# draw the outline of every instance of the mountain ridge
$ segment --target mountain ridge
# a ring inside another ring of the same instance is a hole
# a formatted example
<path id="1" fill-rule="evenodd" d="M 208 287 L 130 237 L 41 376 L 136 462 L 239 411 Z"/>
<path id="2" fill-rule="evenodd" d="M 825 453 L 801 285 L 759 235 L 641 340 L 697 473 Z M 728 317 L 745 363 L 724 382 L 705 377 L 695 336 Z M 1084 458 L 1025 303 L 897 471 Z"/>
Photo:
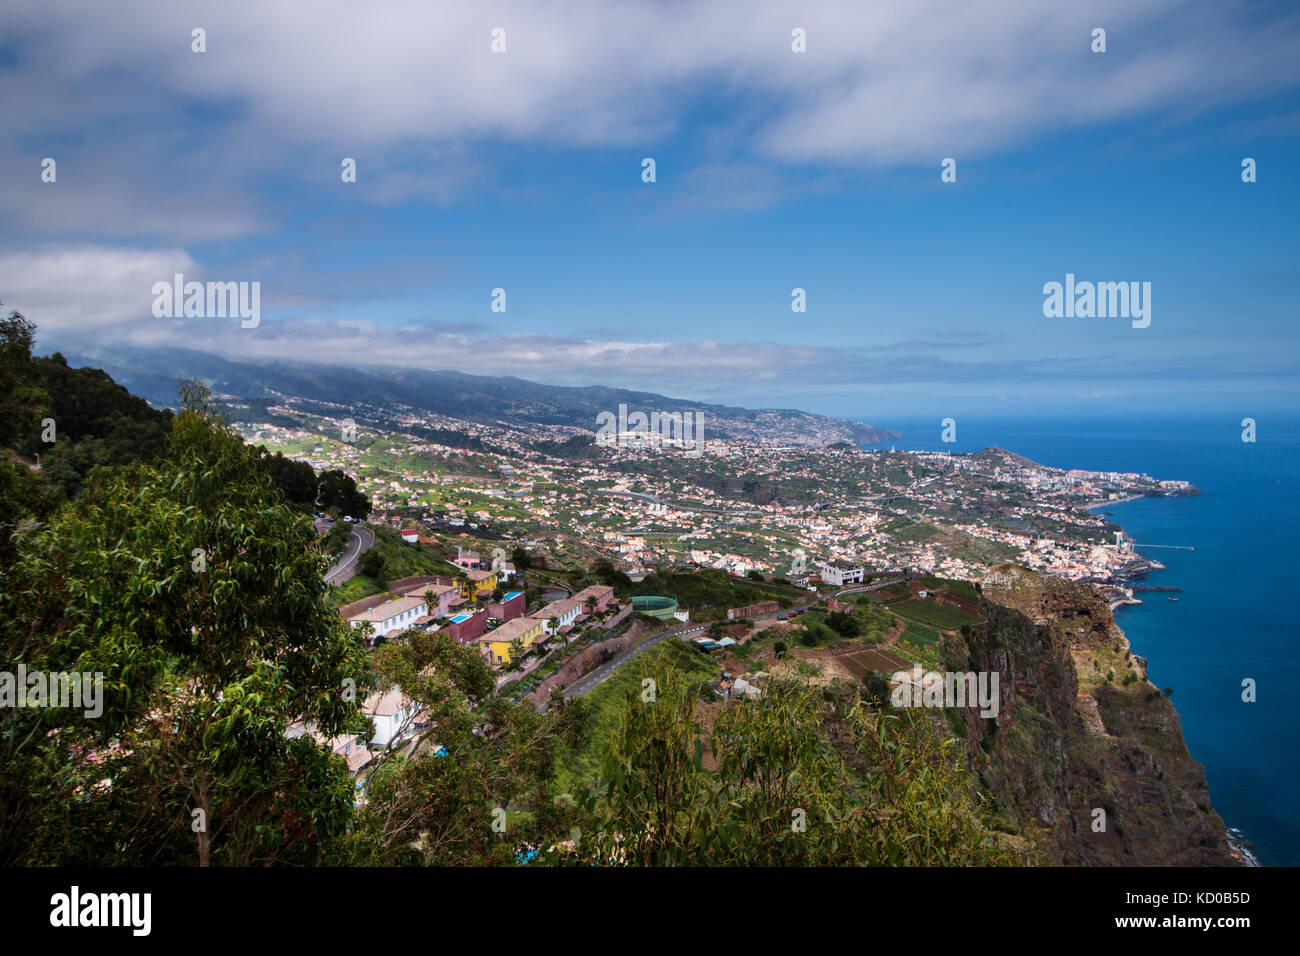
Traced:
<path id="1" fill-rule="evenodd" d="M 791 409 L 752 409 L 672 398 L 660 394 L 601 385 L 571 386 L 547 385 L 512 376 L 486 376 L 457 371 L 385 366 L 352 366 L 279 360 L 259 361 L 230 359 L 218 354 L 186 349 L 139 350 L 119 347 L 81 348 L 73 346 L 59 349 L 70 364 L 95 365 L 133 392 L 160 406 L 175 406 L 178 380 L 191 377 L 204 381 L 216 395 L 248 400 L 294 397 L 349 407 L 368 406 L 383 408 L 403 406 L 480 424 L 507 424 L 515 428 L 596 430 L 596 416 L 626 403 L 631 410 L 704 413 L 705 438 L 727 438 L 819 447 L 846 440 L 860 447 L 901 437 L 895 431 L 855 421 Z"/>

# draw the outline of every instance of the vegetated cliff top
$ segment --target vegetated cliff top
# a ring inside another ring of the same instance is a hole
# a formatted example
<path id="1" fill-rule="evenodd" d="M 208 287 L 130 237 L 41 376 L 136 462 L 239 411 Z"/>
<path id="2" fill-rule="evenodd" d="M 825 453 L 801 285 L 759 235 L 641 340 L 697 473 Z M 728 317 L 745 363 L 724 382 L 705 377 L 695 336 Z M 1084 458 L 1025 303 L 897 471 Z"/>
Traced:
<path id="1" fill-rule="evenodd" d="M 969 711 L 965 715 L 972 765 L 996 803 L 1000 826 L 1035 839 L 1047 860 L 1071 865 L 1233 865 L 1223 823 L 1211 805 L 1202 766 L 1190 756 L 1173 703 L 1146 678 L 1146 660 L 1133 655 L 1103 596 L 1092 587 L 1005 564 L 996 568 L 982 584 L 987 623 L 945 642 L 946 665 L 959 670 L 988 670 L 1000 673 L 1000 712 L 995 720 L 982 720 Z"/>

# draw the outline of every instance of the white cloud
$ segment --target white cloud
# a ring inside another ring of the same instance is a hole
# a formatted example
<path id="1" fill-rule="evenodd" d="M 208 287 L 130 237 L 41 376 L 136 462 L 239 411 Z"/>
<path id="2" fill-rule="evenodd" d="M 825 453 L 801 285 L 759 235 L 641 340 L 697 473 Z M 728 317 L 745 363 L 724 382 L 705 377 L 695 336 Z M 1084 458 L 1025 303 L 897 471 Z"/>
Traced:
<path id="1" fill-rule="evenodd" d="M 0 293 L 7 309 L 18 310 L 34 321 L 42 333 L 77 333 L 122 326 L 151 316 L 153 283 L 170 280 L 177 271 L 197 280 L 202 277 L 189 253 L 179 249 L 148 250 L 85 245 L 63 246 L 0 254 Z"/>
<path id="2" fill-rule="evenodd" d="M 0 86 L 27 103 L 9 133 L 68 129 L 71 119 L 166 125 L 185 104 L 205 104 L 224 114 L 231 133 L 210 144 L 222 160 L 234 164 L 275 155 L 269 144 L 297 143 L 333 147 L 341 156 L 411 141 L 443 143 L 485 137 L 575 145 L 646 143 L 664 135 L 696 102 L 755 94 L 762 102 L 755 136 L 762 149 L 782 159 L 878 164 L 930 161 L 957 150 L 1005 150 L 1036 131 L 1237 97 L 1296 80 L 1296 20 L 1291 17 L 1264 29 L 1234 5 L 1104 0 L 1087 5 L 1020 0 L 983 4 L 920 0 L 897 4 L 739 0 L 704 4 L 651 2 L 356 3 L 352 0 L 184 5 L 109 5 L 53 0 L 11 0 L 0 14 L 0 31 L 19 41 L 20 65 Z M 1090 30 L 1100 24 L 1109 30 L 1107 54 L 1090 53 Z M 807 30 L 808 53 L 792 54 L 789 33 L 795 25 Z M 207 53 L 191 53 L 189 35 L 196 24 L 207 29 Z M 490 52 L 490 30 L 507 30 L 507 53 Z"/>

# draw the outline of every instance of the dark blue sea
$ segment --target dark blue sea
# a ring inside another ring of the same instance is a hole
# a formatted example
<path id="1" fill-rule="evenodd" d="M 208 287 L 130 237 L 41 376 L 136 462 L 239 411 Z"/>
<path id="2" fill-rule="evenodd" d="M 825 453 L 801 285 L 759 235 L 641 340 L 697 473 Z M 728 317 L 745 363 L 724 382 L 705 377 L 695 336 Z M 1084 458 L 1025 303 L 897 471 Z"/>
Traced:
<path id="1" fill-rule="evenodd" d="M 1300 596 L 1296 550 L 1300 520 L 1300 422 L 1257 417 L 1256 442 L 1242 442 L 1241 413 L 1214 420 L 1172 419 L 1139 421 L 958 419 L 957 443 L 943 444 L 939 419 L 888 424 L 904 436 L 894 443 L 899 449 L 973 451 L 995 445 L 1055 467 L 1147 472 L 1157 478 L 1188 479 L 1204 493 L 1200 497 L 1139 500 L 1102 508 L 1123 526 L 1141 553 L 1167 566 L 1144 583 L 1182 588 L 1175 603 L 1162 592 L 1139 593 L 1144 605 L 1118 608 L 1116 618 L 1137 653 L 1148 658 L 1150 679 L 1160 688 L 1170 687 L 1191 755 L 1204 765 L 1214 806 L 1229 827 L 1240 828 L 1262 865 L 1300 865 L 1300 733 L 1287 708 L 1300 690 Z M 1256 703 L 1242 702 L 1244 678 L 1256 682 Z M 1150 545 L 1193 546 L 1194 551 L 1157 548 Z"/>

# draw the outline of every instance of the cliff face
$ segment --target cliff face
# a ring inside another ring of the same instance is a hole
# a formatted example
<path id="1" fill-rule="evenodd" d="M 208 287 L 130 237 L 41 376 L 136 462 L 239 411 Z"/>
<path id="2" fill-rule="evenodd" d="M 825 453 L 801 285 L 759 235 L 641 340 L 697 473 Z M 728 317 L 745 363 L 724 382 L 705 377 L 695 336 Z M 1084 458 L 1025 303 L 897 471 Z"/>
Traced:
<path id="1" fill-rule="evenodd" d="M 944 666 L 950 670 L 999 672 L 999 716 L 982 720 L 975 709 L 963 709 L 972 770 L 995 801 L 999 826 L 1035 838 L 1047 863 L 1095 865 L 1233 865 L 1222 821 L 1211 806 L 1202 766 L 1189 755 L 1174 706 L 1146 679 L 1146 662 L 1131 652 L 1104 599 L 1093 588 L 1005 565 L 983 584 L 985 623 L 943 643 Z M 1097 828 L 1098 809 L 1105 811 L 1105 830 Z"/>

